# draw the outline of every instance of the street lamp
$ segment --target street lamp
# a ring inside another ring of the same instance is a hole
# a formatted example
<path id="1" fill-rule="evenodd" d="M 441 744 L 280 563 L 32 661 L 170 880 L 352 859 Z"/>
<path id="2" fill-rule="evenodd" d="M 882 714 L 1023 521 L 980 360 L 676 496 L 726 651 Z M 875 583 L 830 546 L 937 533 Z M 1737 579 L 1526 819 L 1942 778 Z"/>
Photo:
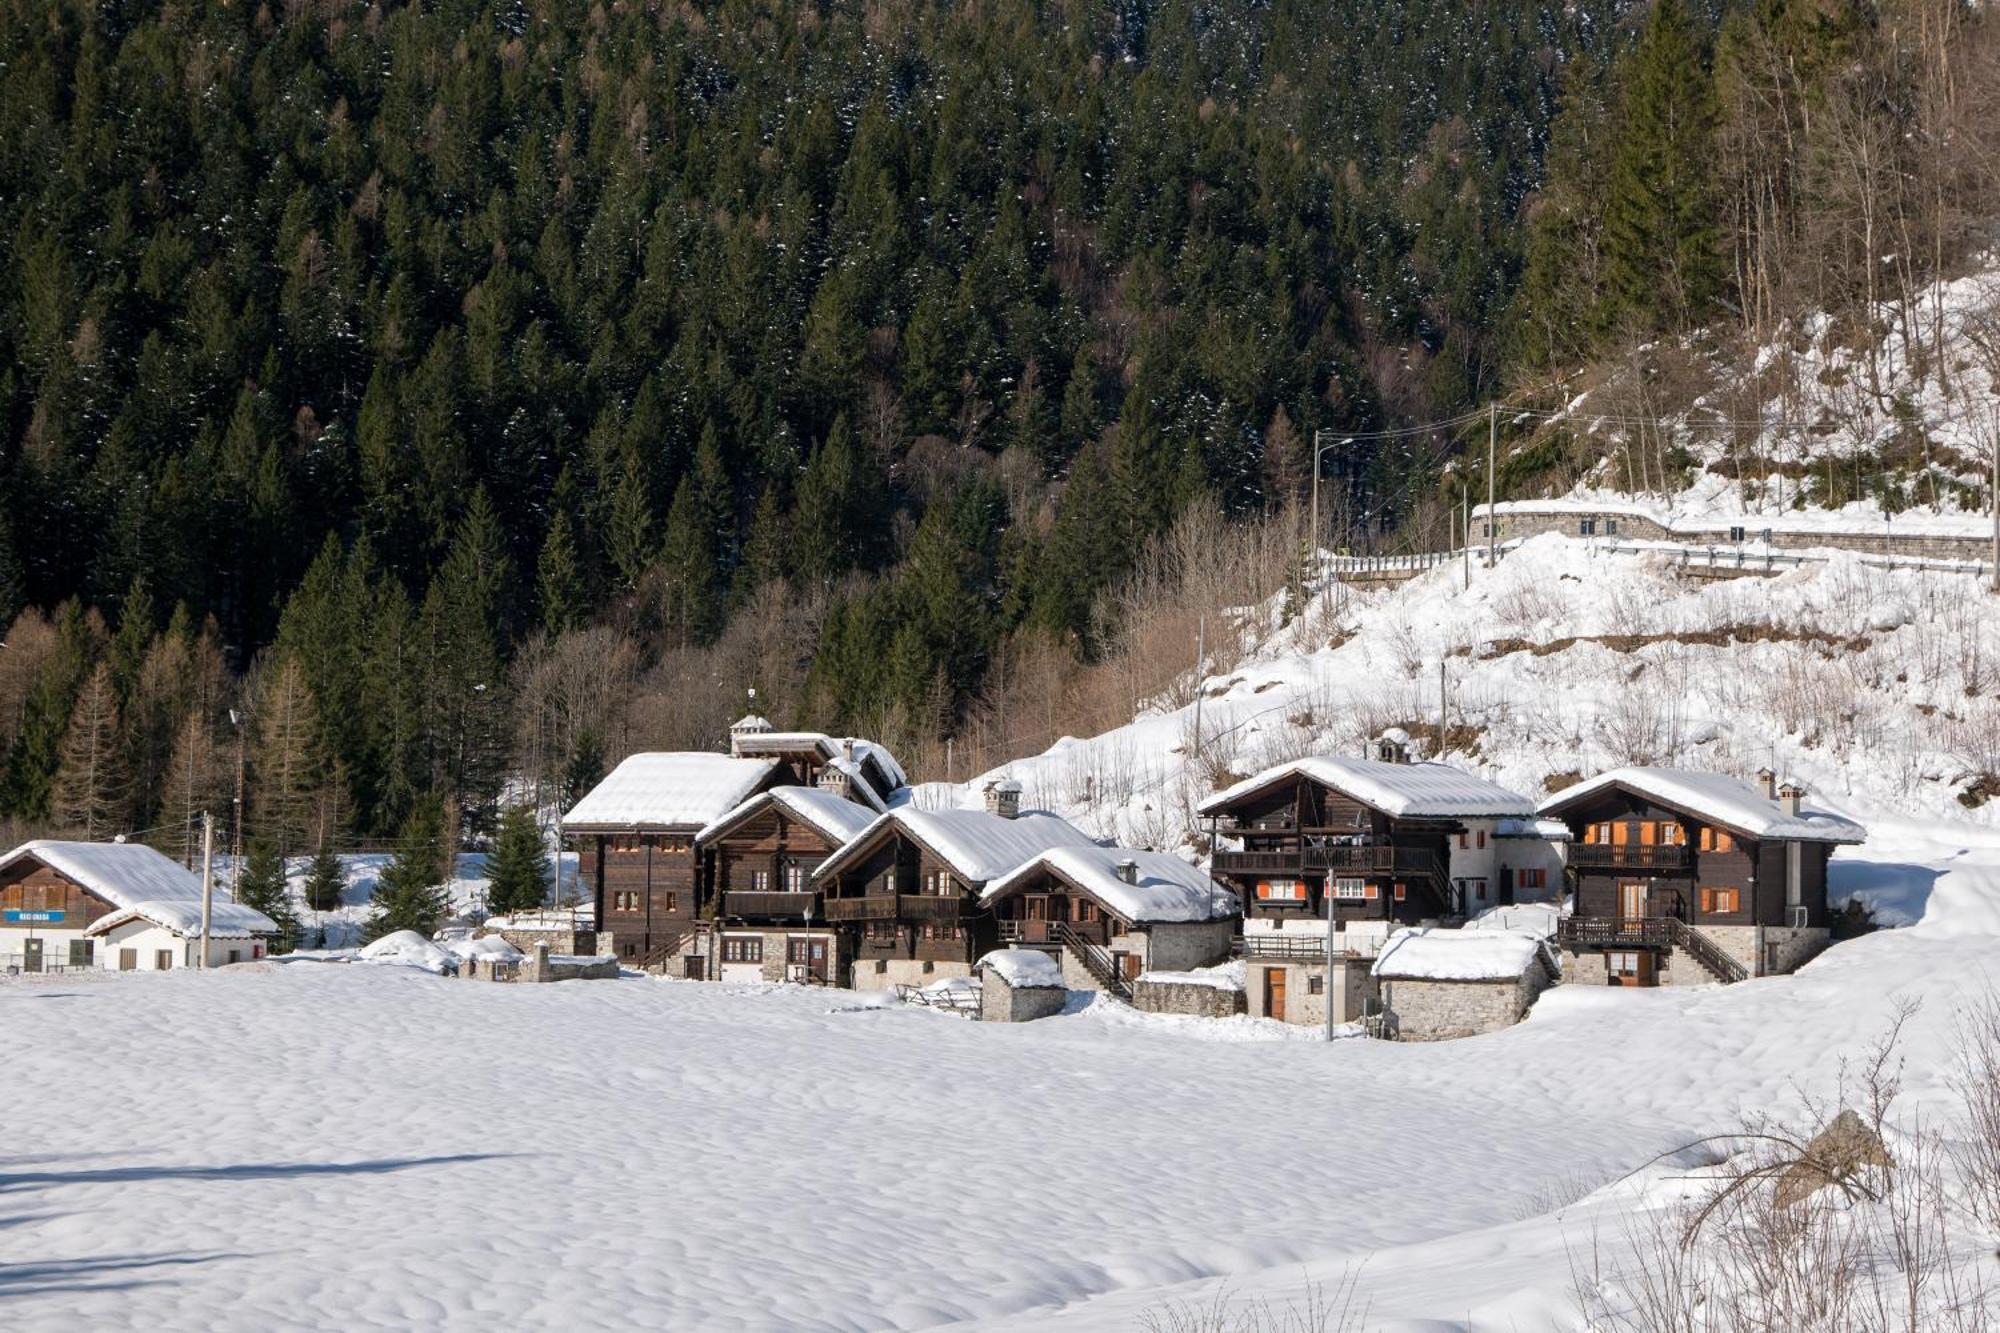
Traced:
<path id="1" fill-rule="evenodd" d="M 1313 480 L 1311 502 L 1311 540 L 1317 553 L 1320 534 L 1319 516 L 1320 510 L 1319 494 L 1320 486 L 1321 460 L 1328 450 L 1350 442 L 1352 437 L 1327 438 L 1335 433 L 1325 429 L 1315 430 L 1313 461 Z"/>

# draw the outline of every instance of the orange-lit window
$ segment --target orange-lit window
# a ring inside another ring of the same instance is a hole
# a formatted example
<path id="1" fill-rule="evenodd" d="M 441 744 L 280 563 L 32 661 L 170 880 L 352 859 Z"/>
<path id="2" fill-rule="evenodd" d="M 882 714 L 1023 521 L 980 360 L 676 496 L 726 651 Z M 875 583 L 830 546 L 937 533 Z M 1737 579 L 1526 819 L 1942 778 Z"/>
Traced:
<path id="1" fill-rule="evenodd" d="M 1740 890 L 1733 888 L 1705 887 L 1700 890 L 1700 903 L 1702 912 L 1720 914 L 1735 913 L 1741 910 Z"/>

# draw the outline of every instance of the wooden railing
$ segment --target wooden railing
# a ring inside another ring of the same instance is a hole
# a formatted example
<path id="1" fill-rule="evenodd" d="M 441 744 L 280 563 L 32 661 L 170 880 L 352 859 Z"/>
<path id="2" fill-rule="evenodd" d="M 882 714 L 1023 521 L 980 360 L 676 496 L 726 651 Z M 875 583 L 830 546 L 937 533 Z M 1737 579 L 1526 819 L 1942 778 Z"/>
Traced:
<path id="1" fill-rule="evenodd" d="M 636 965 L 639 970 L 650 970 L 662 966 L 671 961 L 688 939 L 698 932 L 694 929 L 687 929 L 666 936 L 663 941 L 656 944 L 639 958 Z"/>
<path id="2" fill-rule="evenodd" d="M 1664 948 L 1671 944 L 1669 919 L 1660 917 L 1629 918 L 1617 917 L 1572 917 L 1562 919 L 1558 925 L 1558 938 L 1562 943 L 1601 947 L 1641 947 Z"/>
<path id="3" fill-rule="evenodd" d="M 1748 979 L 1749 973 L 1741 962 L 1721 948 L 1711 937 L 1679 920 L 1669 918 L 1669 937 L 1674 946 L 1683 950 L 1725 985 Z"/>
<path id="4" fill-rule="evenodd" d="M 897 916 L 898 895 L 893 894 L 876 894 L 850 898 L 828 897 L 824 903 L 824 914 L 827 921 L 844 921 L 892 919 Z"/>
<path id="5" fill-rule="evenodd" d="M 829 921 L 897 919 L 920 922 L 958 922 L 972 913 L 972 905 L 961 895 L 942 896 L 911 894 L 872 894 L 854 898 L 827 898 L 824 903 L 824 918 Z"/>
<path id="6" fill-rule="evenodd" d="M 1301 842 L 1283 848 L 1215 852 L 1212 860 L 1217 873 L 1249 873 L 1272 872 L 1298 874 L 1307 870 L 1427 876 L 1442 880 L 1447 876 L 1438 854 L 1424 848 L 1390 845 L 1316 844 Z"/>
<path id="7" fill-rule="evenodd" d="M 1087 940 L 1064 922 L 1050 923 L 1052 937 L 1066 949 L 1074 954 L 1104 990 L 1127 1000 L 1131 998 L 1131 987 L 1119 972 L 1116 961 L 1108 950 Z"/>
<path id="8" fill-rule="evenodd" d="M 736 916 L 767 916 L 802 918 L 809 912 L 815 917 L 821 917 L 819 894 L 811 892 L 757 891 L 727 890 L 722 896 L 722 909 L 725 914 Z"/>
<path id="9" fill-rule="evenodd" d="M 1571 867 L 1580 869 L 1683 870 L 1690 868 L 1693 862 L 1691 849 L 1684 845 L 1659 845 L 1576 843 L 1569 848 L 1568 860 Z"/>

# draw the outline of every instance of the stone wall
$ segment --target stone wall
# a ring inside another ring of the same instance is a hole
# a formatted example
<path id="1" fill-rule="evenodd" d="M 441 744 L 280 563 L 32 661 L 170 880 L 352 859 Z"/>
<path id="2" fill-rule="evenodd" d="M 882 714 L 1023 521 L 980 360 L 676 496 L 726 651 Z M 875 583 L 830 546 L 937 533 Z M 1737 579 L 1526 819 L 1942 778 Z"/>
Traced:
<path id="1" fill-rule="evenodd" d="M 539 927 L 508 925 L 497 928 L 482 928 L 475 932 L 475 938 L 497 934 L 508 943 L 526 954 L 532 954 L 537 944 L 546 944 L 552 954 L 566 956 L 595 956 L 600 952 L 595 931 L 566 927 Z"/>
<path id="2" fill-rule="evenodd" d="M 1148 1012 L 1215 1018 L 1241 1016 L 1246 1010 L 1246 999 L 1243 991 L 1191 983 L 1154 981 L 1141 978 L 1134 983 L 1132 1002 L 1135 1008 Z"/>
<path id="3" fill-rule="evenodd" d="M 1516 1024 L 1551 980 L 1547 970 L 1537 962 L 1519 978 L 1473 981 L 1395 979 L 1381 983 L 1386 1035 L 1402 1041 L 1451 1040 L 1498 1030 Z"/>
<path id="4" fill-rule="evenodd" d="M 1213 921 L 1182 923 L 1154 923 L 1139 937 L 1146 941 L 1143 964 L 1149 971 L 1189 971 L 1224 961 L 1229 957 L 1236 926 L 1234 918 Z"/>
<path id="5" fill-rule="evenodd" d="M 1324 1025 L 1327 1020 L 1327 997 L 1316 989 L 1326 978 L 1326 963 L 1318 960 L 1269 960 L 1252 957 L 1246 961 L 1245 1012 L 1251 1017 L 1267 1017 L 1265 973 L 1279 969 L 1286 974 L 1285 1022 L 1304 1025 Z M 1336 957 L 1332 971 L 1333 1017 L 1336 1024 L 1360 1020 L 1377 997 L 1378 987 L 1372 976 L 1372 959 L 1345 959 Z"/>
<path id="6" fill-rule="evenodd" d="M 897 985 L 925 986 L 946 978 L 972 975 L 971 963 L 959 961 L 934 961 L 899 959 L 861 959 L 852 963 L 851 982 L 854 989 L 864 991 L 894 990 Z"/>
<path id="7" fill-rule="evenodd" d="M 1696 928 L 1743 965 L 1752 976 L 1789 974 L 1821 952 L 1830 942 L 1830 931 L 1824 927 L 1745 926 L 1704 925 Z M 1765 945 L 1776 945 L 1775 966 L 1767 968 L 1764 961 Z"/>
<path id="8" fill-rule="evenodd" d="M 1000 974 L 998 968 L 988 967 L 982 974 L 982 1003 L 980 1017 L 982 1022 L 1024 1022 L 1051 1016 L 1062 1011 L 1067 1001 L 1068 990 L 1057 987 L 1012 987 Z"/>
<path id="9" fill-rule="evenodd" d="M 569 980 L 612 979 L 621 975 L 621 967 L 616 957 L 559 955 L 551 953 L 546 945 L 539 945 L 521 959 L 496 959 L 489 957 L 475 957 L 469 961 L 469 967 L 462 965 L 460 975 L 491 982 L 537 984 Z"/>

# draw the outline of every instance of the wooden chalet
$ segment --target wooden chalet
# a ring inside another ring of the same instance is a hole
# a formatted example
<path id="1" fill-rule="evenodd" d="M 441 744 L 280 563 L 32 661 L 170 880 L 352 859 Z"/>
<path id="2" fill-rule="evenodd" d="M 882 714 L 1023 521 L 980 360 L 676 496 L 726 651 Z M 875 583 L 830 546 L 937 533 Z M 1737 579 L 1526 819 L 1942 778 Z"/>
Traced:
<path id="1" fill-rule="evenodd" d="M 1366 966 L 1398 924 L 1433 923 L 1552 892 L 1560 881 L 1560 822 L 1537 820 L 1531 799 L 1442 763 L 1402 763 L 1400 747 L 1390 743 L 1376 760 L 1311 756 L 1267 770 L 1208 799 L 1198 809 L 1214 821 L 1213 872 L 1242 896 L 1247 1009 L 1252 1015 L 1317 1024 L 1332 1006 L 1335 1022 L 1359 1018 L 1373 996 Z"/>
<path id="2" fill-rule="evenodd" d="M 885 811 L 907 784 L 905 772 L 887 747 L 860 737 L 834 737 L 813 731 L 776 731 L 766 719 L 752 714 L 738 720 L 730 729 L 730 754 L 738 758 L 772 758 L 786 767 L 785 783 L 832 792 L 878 812 Z"/>
<path id="3" fill-rule="evenodd" d="M 203 893 L 198 875 L 144 844 L 41 840 L 23 844 L 0 858 L 0 971 L 35 973 L 97 968 L 128 971 L 166 970 L 199 964 Z M 261 958 L 280 936 L 278 924 L 253 908 L 218 898 L 210 904 L 208 966 Z"/>
<path id="4" fill-rule="evenodd" d="M 697 850 L 707 867 L 712 894 L 709 956 L 716 961 L 712 974 L 718 980 L 795 980 L 837 984 L 845 980 L 852 953 L 843 946 L 844 931 L 828 924 L 819 886 L 812 880 L 813 869 L 874 822 L 874 812 L 848 796 L 838 769 L 824 768 L 821 787 L 781 785 L 757 793 L 695 836 Z"/>
<path id="5" fill-rule="evenodd" d="M 627 757 L 563 817 L 562 832 L 579 850 L 579 882 L 594 904 L 599 949 L 635 967 L 671 967 L 693 977 L 704 973 L 700 926 L 708 883 L 695 846 L 695 836 L 758 792 L 784 782 L 790 774 L 776 758 L 743 758 L 704 752 L 644 752 Z"/>
<path id="6" fill-rule="evenodd" d="M 1185 971 L 1226 961 L 1230 956 L 1239 909 L 1236 894 L 1217 884 L 1206 871 L 1166 853 L 1111 847 L 1066 845 L 1048 849 L 985 887 L 980 904 L 991 911 L 1001 944 L 1043 951 L 1058 959 L 1069 989 L 1105 990 L 1129 999 L 1133 982 L 1145 971 Z"/>
<path id="7" fill-rule="evenodd" d="M 1558 940 L 1571 955 L 1570 980 L 1633 986 L 1730 981 L 1793 970 L 1824 947 L 1830 937 L 1826 865 L 1835 846 L 1863 842 L 1866 830 L 1848 819 L 1807 805 L 1803 789 L 1789 784 L 1779 788 L 1767 770 L 1754 785 L 1719 773 L 1630 766 L 1607 772 L 1544 800 L 1541 814 L 1562 819 L 1575 834 L 1567 865 L 1574 910 L 1560 925 Z"/>
<path id="8" fill-rule="evenodd" d="M 813 878 L 822 891 L 827 920 L 847 930 L 854 958 L 853 985 L 861 989 L 885 989 L 900 984 L 921 985 L 946 976 L 969 976 L 974 962 L 991 948 L 998 935 L 993 916 L 979 901 L 985 887 L 1050 847 L 1095 845 L 1087 835 L 1053 814 L 1019 811 L 1019 785 L 1006 780 L 987 787 L 984 809 L 919 810 L 905 805 L 881 816 L 818 867 Z"/>

